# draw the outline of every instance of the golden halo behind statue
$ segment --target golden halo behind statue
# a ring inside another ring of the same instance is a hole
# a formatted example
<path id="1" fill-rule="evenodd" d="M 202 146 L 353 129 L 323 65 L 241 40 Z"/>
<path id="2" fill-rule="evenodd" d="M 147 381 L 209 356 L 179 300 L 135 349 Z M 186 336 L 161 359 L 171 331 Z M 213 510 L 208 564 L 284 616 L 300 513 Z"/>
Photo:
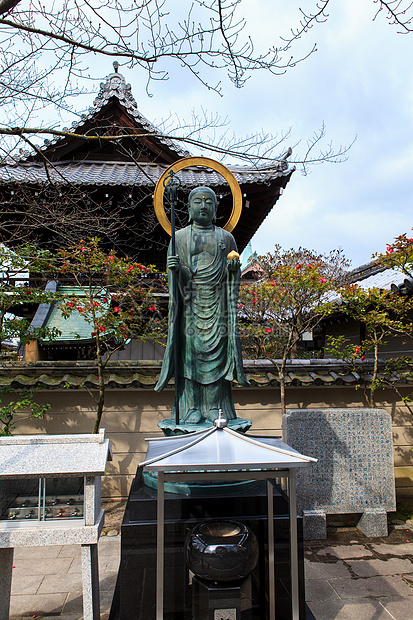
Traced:
<path id="1" fill-rule="evenodd" d="M 171 225 L 166 215 L 163 202 L 165 188 L 163 183 L 168 174 L 172 171 L 175 173 L 187 167 L 194 166 L 201 166 L 213 169 L 224 177 L 230 187 L 233 199 L 233 204 L 231 214 L 223 228 L 229 232 L 233 230 L 237 224 L 241 215 L 242 205 L 242 195 L 240 187 L 233 174 L 222 164 L 212 159 L 204 157 L 187 157 L 177 161 L 166 169 L 159 179 L 156 185 L 154 195 L 154 207 L 155 213 L 159 222 L 165 231 L 171 236 Z"/>

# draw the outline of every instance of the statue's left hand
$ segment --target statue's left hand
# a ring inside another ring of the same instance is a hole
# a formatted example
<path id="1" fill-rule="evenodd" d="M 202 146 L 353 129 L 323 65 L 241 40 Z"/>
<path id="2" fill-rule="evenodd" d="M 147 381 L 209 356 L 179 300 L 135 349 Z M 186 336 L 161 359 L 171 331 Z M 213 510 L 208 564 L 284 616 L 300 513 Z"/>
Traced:
<path id="1" fill-rule="evenodd" d="M 228 270 L 234 272 L 238 271 L 238 270 L 240 267 L 240 260 L 237 258 L 233 258 L 228 260 Z"/>

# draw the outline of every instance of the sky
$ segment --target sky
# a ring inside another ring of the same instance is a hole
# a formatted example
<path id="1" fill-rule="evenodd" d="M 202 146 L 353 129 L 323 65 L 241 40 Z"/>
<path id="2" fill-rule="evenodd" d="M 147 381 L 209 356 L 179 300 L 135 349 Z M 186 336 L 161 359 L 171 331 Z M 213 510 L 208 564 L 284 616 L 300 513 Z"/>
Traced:
<path id="1" fill-rule="evenodd" d="M 283 133 L 291 129 L 291 134 L 281 151 L 290 145 L 297 160 L 305 152 L 307 140 L 325 124 L 326 132 L 325 148 L 331 142 L 334 149 L 353 144 L 344 163 L 314 165 L 305 176 L 298 166 L 277 205 L 252 240 L 253 249 L 260 254 L 272 250 L 276 242 L 286 249 L 300 246 L 322 252 L 341 247 L 354 268 L 369 261 L 373 253 L 382 250 L 396 236 L 411 229 L 413 225 L 412 173 L 413 159 L 413 35 L 401 35 L 380 14 L 374 22 L 375 6 L 372 0 L 348 0 L 332 3 L 328 21 L 313 28 L 293 50 L 294 58 L 304 54 L 316 43 L 317 51 L 284 75 L 274 76 L 263 72 L 254 74 L 240 90 L 223 81 L 223 97 L 206 89 L 182 71 L 174 71 L 170 80 L 151 84 L 151 98 L 146 97 L 144 76 L 137 71 L 122 70 L 132 89 L 140 111 L 151 121 L 157 123 L 177 111 L 182 119 L 203 109 L 231 120 L 229 131 L 241 135 L 257 132 Z M 262 47 L 279 43 L 279 35 L 287 35 L 290 28 L 298 23 L 298 6 L 309 9 L 315 5 L 308 0 L 242 0 L 240 13 L 247 18 L 249 30 Z"/>
<path id="2" fill-rule="evenodd" d="M 373 253 L 381 250 L 399 234 L 410 231 L 413 225 L 412 171 L 413 163 L 413 35 L 399 35 L 397 28 L 388 24 L 383 13 L 374 20 L 377 4 L 372 0 L 331 0 L 328 20 L 313 27 L 291 50 L 294 60 L 305 56 L 316 43 L 317 51 L 282 75 L 272 75 L 265 71 L 254 73 L 242 89 L 237 89 L 221 74 L 210 73 L 210 81 L 222 80 L 222 96 L 204 86 L 184 69 L 170 62 L 170 81 L 152 82 L 147 95 L 147 77 L 144 69 L 121 67 L 120 71 L 130 84 L 140 112 L 156 125 L 177 113 L 182 120 L 206 113 L 228 119 L 227 133 L 239 136 L 263 133 L 283 135 L 291 132 L 280 147 L 282 153 L 290 146 L 293 150 L 292 159 L 300 160 L 307 149 L 307 142 L 325 125 L 326 136 L 321 146 L 327 150 L 330 143 L 335 151 L 352 144 L 345 162 L 312 165 L 305 176 L 299 164 L 283 194 L 252 240 L 253 250 L 259 254 L 271 251 L 277 243 L 285 249 L 303 247 L 324 253 L 341 247 L 354 268 L 369 261 Z M 251 34 L 258 52 L 280 44 L 280 36 L 288 36 L 290 29 L 299 24 L 299 7 L 311 12 L 316 0 L 241 0 L 236 13 L 247 20 L 245 32 Z M 88 82 L 88 88 L 97 94 L 100 84 L 112 70 L 112 58 L 87 56 L 88 73 L 96 82 Z M 164 7 L 173 9 L 167 19 L 171 22 L 188 9 L 188 0 L 168 0 Z M 76 111 L 90 107 L 95 95 L 90 93 L 80 97 L 74 106 Z M 62 128 L 67 122 L 52 120 L 51 124 Z M 206 154 L 192 148 L 193 155 Z M 235 163 L 230 159 L 223 159 L 223 163 Z"/>

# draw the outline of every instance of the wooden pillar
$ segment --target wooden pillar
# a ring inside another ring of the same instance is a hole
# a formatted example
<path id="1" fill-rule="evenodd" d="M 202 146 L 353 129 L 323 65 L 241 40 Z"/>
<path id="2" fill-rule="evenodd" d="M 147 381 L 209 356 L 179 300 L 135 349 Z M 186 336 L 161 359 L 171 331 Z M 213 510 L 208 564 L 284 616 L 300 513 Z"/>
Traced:
<path id="1" fill-rule="evenodd" d="M 25 345 L 25 361 L 34 362 L 39 361 L 39 352 L 38 341 L 36 340 L 32 340 Z"/>

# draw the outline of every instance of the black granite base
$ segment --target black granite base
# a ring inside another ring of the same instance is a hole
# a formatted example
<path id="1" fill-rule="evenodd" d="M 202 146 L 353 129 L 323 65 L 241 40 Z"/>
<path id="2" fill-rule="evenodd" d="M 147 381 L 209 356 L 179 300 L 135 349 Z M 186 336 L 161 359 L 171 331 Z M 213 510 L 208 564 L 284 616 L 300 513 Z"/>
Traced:
<path id="1" fill-rule="evenodd" d="M 196 577 L 192 578 L 192 617 L 197 620 L 214 620 L 218 617 L 221 620 L 229 618 L 232 620 L 252 620 L 252 610 L 251 606 L 252 598 L 251 577 L 249 576 L 239 583 L 229 583 L 218 586 L 210 582 L 208 583 Z"/>
<path id="2" fill-rule="evenodd" d="M 256 535 L 260 549 L 258 564 L 251 575 L 252 603 L 248 618 L 255 620 L 265 620 L 268 616 L 268 580 L 267 499 L 265 482 L 257 482 L 255 487 L 229 493 L 225 496 L 214 497 L 210 495 L 192 497 L 165 492 L 165 561 L 164 620 L 193 620 L 192 609 L 192 586 L 188 569 L 185 564 L 183 548 L 187 533 L 198 523 L 210 518 L 233 519 L 245 523 Z M 121 563 L 109 620 L 155 620 L 156 602 L 156 490 L 143 485 L 139 469 L 132 486 L 121 529 Z M 290 560 L 288 502 L 281 493 L 274 492 L 275 564 L 276 588 L 276 620 L 291 620 L 291 607 Z M 306 615 L 304 589 L 303 549 L 302 538 L 302 520 L 298 517 L 300 620 L 311 617 Z"/>

